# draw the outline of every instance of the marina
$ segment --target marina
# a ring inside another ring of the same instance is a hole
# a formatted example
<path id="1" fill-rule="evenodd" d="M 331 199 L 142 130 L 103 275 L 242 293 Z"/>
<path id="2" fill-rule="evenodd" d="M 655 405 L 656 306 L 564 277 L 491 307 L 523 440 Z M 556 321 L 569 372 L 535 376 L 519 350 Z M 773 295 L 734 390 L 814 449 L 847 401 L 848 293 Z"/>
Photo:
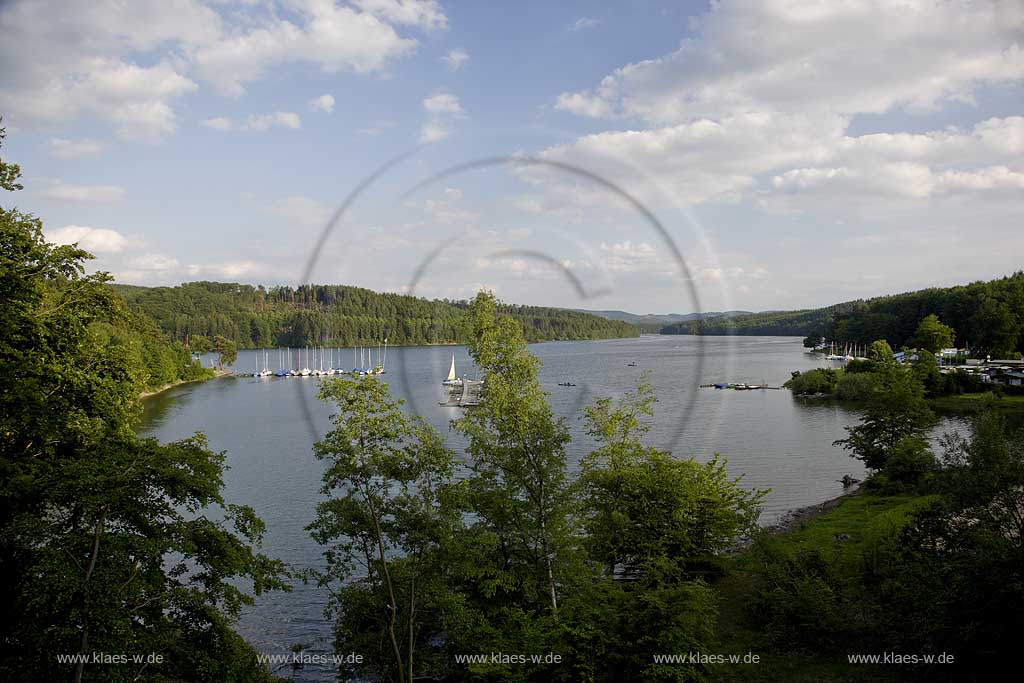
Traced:
<path id="1" fill-rule="evenodd" d="M 239 376 L 250 376 L 255 378 L 314 377 L 337 376 L 347 375 L 357 377 L 382 374 L 386 373 L 387 341 L 386 337 L 382 345 L 378 345 L 375 362 L 373 358 L 373 349 L 364 347 L 352 347 L 353 357 L 353 366 L 351 370 L 341 369 L 342 348 L 317 346 L 297 348 L 286 347 L 277 349 L 277 371 L 269 370 L 269 349 L 260 349 L 254 350 L 253 372 L 249 373 L 235 373 Z"/>

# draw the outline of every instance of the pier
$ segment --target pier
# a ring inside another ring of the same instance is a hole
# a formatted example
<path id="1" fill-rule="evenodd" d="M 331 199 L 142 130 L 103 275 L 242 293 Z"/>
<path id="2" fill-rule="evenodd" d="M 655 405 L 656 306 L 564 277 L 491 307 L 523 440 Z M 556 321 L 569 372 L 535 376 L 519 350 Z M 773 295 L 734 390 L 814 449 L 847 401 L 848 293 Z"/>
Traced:
<path id="1" fill-rule="evenodd" d="M 460 386 L 454 386 L 450 387 L 447 401 L 440 402 L 439 405 L 443 407 L 471 407 L 480 405 L 482 397 L 481 394 L 483 384 L 483 380 L 475 380 L 463 379 Z"/>

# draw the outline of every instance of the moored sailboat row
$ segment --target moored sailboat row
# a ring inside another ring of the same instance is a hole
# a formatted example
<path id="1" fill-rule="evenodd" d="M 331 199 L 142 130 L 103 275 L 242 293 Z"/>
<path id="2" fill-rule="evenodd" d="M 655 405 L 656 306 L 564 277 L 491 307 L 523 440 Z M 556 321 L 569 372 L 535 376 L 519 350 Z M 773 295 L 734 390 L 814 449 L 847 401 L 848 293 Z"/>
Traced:
<path id="1" fill-rule="evenodd" d="M 340 369 L 341 349 L 312 346 L 301 349 L 278 348 L 278 371 L 269 370 L 269 350 L 262 350 L 262 364 L 259 350 L 257 351 L 255 367 L 250 376 L 259 378 L 270 377 L 316 377 L 342 375 L 361 376 L 385 374 L 387 338 L 382 345 L 378 344 L 376 364 L 372 362 L 372 350 L 361 347 L 353 347 L 354 367 L 350 370 Z M 358 353 L 358 364 L 354 361 Z M 293 350 L 296 356 L 293 362 Z"/>

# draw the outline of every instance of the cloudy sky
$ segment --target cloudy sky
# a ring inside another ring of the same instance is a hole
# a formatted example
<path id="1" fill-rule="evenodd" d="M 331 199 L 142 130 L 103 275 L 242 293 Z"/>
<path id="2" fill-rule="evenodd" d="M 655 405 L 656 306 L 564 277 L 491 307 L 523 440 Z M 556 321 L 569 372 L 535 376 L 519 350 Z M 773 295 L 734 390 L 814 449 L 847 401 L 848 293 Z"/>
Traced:
<path id="1" fill-rule="evenodd" d="M 154 285 L 201 279 L 292 285 L 303 279 L 462 299 L 484 285 L 515 302 L 645 312 L 796 308 L 1006 275 L 1024 266 L 1024 3 L 1014 0 L 722 0 L 714 2 L 490 2 L 426 0 L 186 0 L 7 1 L 0 4 L 0 110 L 9 133 L 3 157 L 23 165 L 26 190 L 2 200 L 43 217 L 50 240 L 81 243 L 119 282 Z M 318 238 L 346 198 L 345 210 L 322 244 Z"/>

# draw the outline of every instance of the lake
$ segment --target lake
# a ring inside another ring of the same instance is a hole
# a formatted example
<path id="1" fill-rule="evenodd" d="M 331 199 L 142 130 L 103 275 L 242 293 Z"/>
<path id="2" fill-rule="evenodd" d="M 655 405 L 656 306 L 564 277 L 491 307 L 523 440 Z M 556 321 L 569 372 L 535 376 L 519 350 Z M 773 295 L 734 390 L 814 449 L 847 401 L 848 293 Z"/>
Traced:
<path id="1" fill-rule="evenodd" d="M 793 372 L 821 366 L 827 362 L 804 352 L 799 337 L 703 337 L 647 335 L 633 339 L 540 343 L 529 347 L 543 362 L 540 377 L 556 413 L 565 417 L 574 437 L 567 454 L 570 473 L 578 471 L 578 463 L 593 445 L 584 433 L 581 407 L 601 396 L 618 396 L 634 387 L 646 371 L 659 399 L 649 439 L 651 444 L 704 462 L 717 452 L 728 458 L 728 467 L 747 487 L 770 488 L 760 523 L 771 524 L 790 509 L 826 500 L 842 493 L 841 476 L 864 477 L 860 463 L 832 444 L 859 415 L 835 403 L 793 398 L 788 390 L 735 391 L 699 388 L 700 383 L 741 382 L 780 386 Z M 316 401 L 318 378 L 234 377 L 177 387 L 146 400 L 141 432 L 167 442 L 204 431 L 212 449 L 228 451 L 224 493 L 229 502 L 251 505 L 267 525 L 263 552 L 300 568 L 320 566 L 320 548 L 305 531 L 318 501 L 322 465 L 312 456 L 311 444 L 329 428 L 330 408 Z M 265 595 L 243 614 L 238 630 L 262 653 L 285 654 L 293 643 L 302 642 L 314 653 L 331 652 L 331 626 L 323 617 L 326 592 L 297 582 L 293 593 Z M 444 396 L 440 382 L 447 373 L 453 352 L 460 375 L 472 369 L 464 347 L 435 346 L 387 349 L 385 382 L 416 411 L 436 427 L 458 453 L 463 442 L 447 426 L 462 409 L 438 406 Z M 234 369 L 251 372 L 264 352 L 241 351 Z M 333 680 L 331 670 L 310 666 L 298 674 L 301 681 Z M 342 350 L 334 356 L 339 365 L 350 367 L 352 350 Z M 278 351 L 267 352 L 270 370 L 278 369 Z M 319 365 L 311 356 L 308 368 Z"/>

